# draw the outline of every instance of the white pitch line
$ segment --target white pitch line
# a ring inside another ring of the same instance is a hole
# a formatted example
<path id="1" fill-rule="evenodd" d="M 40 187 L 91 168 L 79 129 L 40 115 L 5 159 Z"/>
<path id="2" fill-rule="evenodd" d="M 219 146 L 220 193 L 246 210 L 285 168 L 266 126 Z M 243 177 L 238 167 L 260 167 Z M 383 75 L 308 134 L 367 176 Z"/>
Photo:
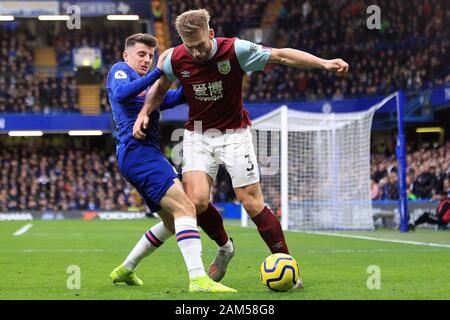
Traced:
<path id="1" fill-rule="evenodd" d="M 303 233 L 319 235 L 330 236 L 359 239 L 377 241 L 406 244 L 415 245 L 435 247 L 450 248 L 450 244 L 442 244 L 425 242 L 421 242 L 405 240 L 388 239 L 365 236 L 361 236 L 345 234 L 330 233 L 326 232 L 306 231 L 302 231 Z"/>
<path id="2" fill-rule="evenodd" d="M 22 227 L 13 234 L 15 236 L 19 236 L 23 234 L 29 230 L 32 226 L 32 224 L 26 224 L 26 225 Z"/>

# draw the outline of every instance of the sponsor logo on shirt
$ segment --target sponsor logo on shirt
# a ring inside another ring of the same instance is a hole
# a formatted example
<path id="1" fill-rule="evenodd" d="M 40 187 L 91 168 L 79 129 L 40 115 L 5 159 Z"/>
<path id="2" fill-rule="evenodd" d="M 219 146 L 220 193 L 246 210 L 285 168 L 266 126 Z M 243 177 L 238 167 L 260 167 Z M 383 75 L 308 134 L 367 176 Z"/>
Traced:
<path id="1" fill-rule="evenodd" d="M 216 101 L 222 98 L 223 98 L 223 88 L 222 81 L 215 81 L 215 82 L 195 84 L 191 85 L 193 86 L 193 90 L 195 94 L 195 98 L 202 101 Z"/>

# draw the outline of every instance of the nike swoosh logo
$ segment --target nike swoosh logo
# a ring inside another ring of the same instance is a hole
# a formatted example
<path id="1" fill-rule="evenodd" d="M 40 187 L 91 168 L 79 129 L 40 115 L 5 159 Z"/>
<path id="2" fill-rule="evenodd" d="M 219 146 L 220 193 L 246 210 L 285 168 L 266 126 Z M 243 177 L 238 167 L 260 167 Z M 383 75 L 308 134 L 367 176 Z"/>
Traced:
<path id="1" fill-rule="evenodd" d="M 210 291 L 206 289 L 206 290 L 196 285 L 191 284 L 190 286 L 197 290 L 198 290 L 202 292 L 208 292 Z"/>

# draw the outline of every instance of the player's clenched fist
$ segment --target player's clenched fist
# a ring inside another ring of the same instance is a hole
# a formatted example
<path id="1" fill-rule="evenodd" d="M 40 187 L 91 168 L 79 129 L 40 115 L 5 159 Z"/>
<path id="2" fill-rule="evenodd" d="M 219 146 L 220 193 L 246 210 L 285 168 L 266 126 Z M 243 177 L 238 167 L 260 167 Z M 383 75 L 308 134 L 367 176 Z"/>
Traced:
<path id="1" fill-rule="evenodd" d="M 144 132 L 145 129 L 147 129 L 149 120 L 149 118 L 146 114 L 140 113 L 139 114 L 137 118 L 133 127 L 133 137 L 137 139 L 145 139 L 146 135 Z"/>
<path id="2" fill-rule="evenodd" d="M 349 65 L 344 60 L 340 59 L 333 59 L 331 60 L 327 60 L 325 63 L 325 69 L 330 71 L 334 71 L 339 75 L 341 75 L 347 72 L 349 68 Z"/>

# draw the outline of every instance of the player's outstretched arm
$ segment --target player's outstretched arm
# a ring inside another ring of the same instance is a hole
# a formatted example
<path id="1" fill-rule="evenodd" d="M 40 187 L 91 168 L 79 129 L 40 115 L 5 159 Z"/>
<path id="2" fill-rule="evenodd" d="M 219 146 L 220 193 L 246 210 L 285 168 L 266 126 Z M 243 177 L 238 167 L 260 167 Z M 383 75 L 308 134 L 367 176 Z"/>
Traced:
<path id="1" fill-rule="evenodd" d="M 293 67 L 300 68 L 318 68 L 333 71 L 340 75 L 345 73 L 348 71 L 349 67 L 348 63 L 341 59 L 333 59 L 329 60 L 323 59 L 303 51 L 298 50 L 289 48 L 284 48 L 280 49 L 272 48 L 271 53 L 268 63 L 272 63 L 281 64 Z"/>
<path id="2" fill-rule="evenodd" d="M 186 96 L 185 96 L 183 87 L 173 90 L 168 90 L 163 102 L 162 103 L 159 108 L 160 110 L 161 111 L 174 108 L 175 107 L 186 103 L 187 101 Z"/>
<path id="3" fill-rule="evenodd" d="M 146 135 L 143 131 L 148 128 L 149 119 L 149 115 L 159 106 L 163 103 L 165 96 L 171 85 L 172 81 L 168 79 L 165 75 L 162 75 L 158 81 L 153 85 L 147 94 L 145 100 L 143 107 L 138 115 L 138 116 L 133 127 L 133 136 L 137 139 L 145 139 Z M 163 70 L 164 62 L 167 56 L 174 49 L 170 48 L 161 54 L 158 60 L 157 66 L 159 70 Z"/>
<path id="4" fill-rule="evenodd" d="M 148 128 L 149 116 L 157 107 L 161 105 L 164 100 L 166 94 L 170 87 L 172 83 L 166 76 L 162 75 L 158 81 L 153 85 L 147 94 L 143 107 L 138 115 L 133 128 L 133 136 L 137 139 L 145 139 L 146 135 L 143 131 Z"/>
<path id="5" fill-rule="evenodd" d="M 131 98 L 135 98 L 137 95 L 148 87 L 153 85 L 160 77 L 162 73 L 161 68 L 155 68 L 154 70 L 141 78 L 135 81 L 131 82 L 126 73 L 120 70 L 116 71 L 113 81 L 112 86 L 112 95 L 116 98 L 119 103 L 124 103 L 127 99 Z"/>

